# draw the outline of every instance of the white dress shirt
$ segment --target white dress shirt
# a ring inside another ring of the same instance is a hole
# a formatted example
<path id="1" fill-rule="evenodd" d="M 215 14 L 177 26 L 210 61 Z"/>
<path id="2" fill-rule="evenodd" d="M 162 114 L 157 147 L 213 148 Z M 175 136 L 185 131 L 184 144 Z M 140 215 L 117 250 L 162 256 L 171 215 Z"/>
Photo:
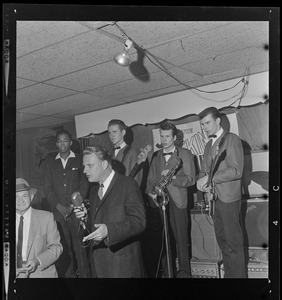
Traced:
<path id="1" fill-rule="evenodd" d="M 27 257 L 26 258 L 27 250 L 27 246 L 29 234 L 30 227 L 31 213 L 31 207 L 24 213 L 23 218 L 24 216 L 23 223 L 23 236 L 22 253 L 22 257 L 23 261 L 26 261 Z M 16 214 L 16 245 L 18 242 L 18 231 L 20 220 L 21 215 L 17 213 Z"/>
<path id="2" fill-rule="evenodd" d="M 174 153 L 175 151 L 175 145 L 171 151 L 165 151 L 165 150 L 164 148 L 163 153 L 167 153 L 170 152 Z M 172 155 L 165 155 L 164 157 L 166 161 L 167 162 L 171 156 Z"/>
<path id="3" fill-rule="evenodd" d="M 223 128 L 220 128 L 217 133 L 214 134 L 216 134 L 216 138 L 212 137 L 214 138 L 210 138 L 212 139 L 212 145 L 214 145 L 215 141 L 221 136 L 223 132 Z"/>
<path id="4" fill-rule="evenodd" d="M 115 171 L 112 170 L 112 171 L 105 181 L 103 183 L 103 193 L 102 197 L 104 196 L 111 182 L 114 175 L 115 175 Z"/>
<path id="5" fill-rule="evenodd" d="M 116 149 L 114 150 L 115 158 L 117 156 L 118 152 L 126 146 L 126 144 L 124 141 L 119 147 L 120 147 L 120 149 Z"/>
<path id="6" fill-rule="evenodd" d="M 76 157 L 73 151 L 70 150 L 70 154 L 69 155 L 66 159 L 65 161 L 60 155 L 60 153 L 58 153 L 55 159 L 61 159 L 62 164 L 64 169 L 65 169 L 67 162 L 70 157 Z"/>

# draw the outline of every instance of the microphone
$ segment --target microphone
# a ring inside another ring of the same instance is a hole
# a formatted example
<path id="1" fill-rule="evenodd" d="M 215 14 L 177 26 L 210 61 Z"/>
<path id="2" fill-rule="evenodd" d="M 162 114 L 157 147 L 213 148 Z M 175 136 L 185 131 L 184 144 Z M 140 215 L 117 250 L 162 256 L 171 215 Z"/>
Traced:
<path id="1" fill-rule="evenodd" d="M 72 193 L 71 198 L 72 204 L 76 207 L 78 207 L 82 212 L 83 208 L 84 207 L 81 207 L 83 203 L 83 199 L 80 193 L 81 192 L 75 191 L 77 192 Z M 85 222 L 82 217 L 81 219 L 80 217 L 81 224 L 84 230 L 85 228 L 86 230 Z"/>

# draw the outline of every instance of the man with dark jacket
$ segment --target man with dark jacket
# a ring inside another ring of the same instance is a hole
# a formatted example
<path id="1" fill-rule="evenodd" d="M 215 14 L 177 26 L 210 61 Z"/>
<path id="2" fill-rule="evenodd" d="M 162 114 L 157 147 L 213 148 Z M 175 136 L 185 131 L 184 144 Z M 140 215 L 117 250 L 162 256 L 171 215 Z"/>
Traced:
<path id="1" fill-rule="evenodd" d="M 83 173 L 82 157 L 70 150 L 72 143 L 72 138 L 70 133 L 65 130 L 59 130 L 56 135 L 56 145 L 59 152 L 49 159 L 46 165 L 44 184 L 44 190 L 49 204 L 57 222 L 61 237 L 64 249 L 63 253 L 58 262 L 58 268 L 59 277 L 73 278 L 77 277 L 77 267 L 80 278 L 84 278 L 89 276 L 86 249 L 81 247 L 80 224 L 72 212 L 72 206 L 71 195 L 75 192 L 79 192 L 84 200 L 86 196 L 89 184 L 86 177 Z"/>
<path id="2" fill-rule="evenodd" d="M 214 107 L 208 107 L 199 114 L 200 121 L 204 130 L 210 138 L 210 140 L 205 147 L 203 162 L 197 183 L 197 188 L 207 195 L 212 196 L 215 207 L 213 218 L 215 234 L 218 244 L 222 252 L 224 271 L 224 278 L 247 278 L 247 272 L 245 262 L 243 240 L 243 234 L 241 224 L 242 174 L 243 174 L 244 156 L 242 143 L 237 135 L 226 131 L 221 126 L 221 113 Z"/>
<path id="3" fill-rule="evenodd" d="M 193 155 L 190 150 L 176 146 L 175 143 L 177 136 L 177 129 L 173 123 L 165 122 L 160 125 L 160 136 L 163 149 L 156 151 L 153 155 L 148 174 L 146 193 L 153 198 L 155 189 L 175 166 L 180 158 L 182 162 L 166 188 L 169 199 L 168 205 L 169 217 L 170 223 L 176 243 L 177 249 L 177 254 L 179 265 L 179 269 L 174 277 L 181 278 L 191 278 L 191 273 L 189 251 L 188 244 L 189 244 L 187 207 L 188 201 L 188 193 L 187 188 L 195 184 L 195 168 Z"/>
<path id="4" fill-rule="evenodd" d="M 86 148 L 83 153 L 83 157 L 84 171 L 89 181 L 98 183 L 91 188 L 89 200 L 90 202 L 90 208 L 88 212 L 83 203 L 81 206 L 82 211 L 75 206 L 74 210 L 77 218 L 81 220 L 87 219 L 87 227 L 91 233 L 84 237 L 84 243 L 90 242 L 90 253 L 92 278 L 140 278 L 144 276 L 140 240 L 140 234 L 144 231 L 146 223 L 145 212 L 142 198 L 139 186 L 135 180 L 131 178 L 115 172 L 112 168 L 110 155 L 106 149 L 99 145 Z"/>

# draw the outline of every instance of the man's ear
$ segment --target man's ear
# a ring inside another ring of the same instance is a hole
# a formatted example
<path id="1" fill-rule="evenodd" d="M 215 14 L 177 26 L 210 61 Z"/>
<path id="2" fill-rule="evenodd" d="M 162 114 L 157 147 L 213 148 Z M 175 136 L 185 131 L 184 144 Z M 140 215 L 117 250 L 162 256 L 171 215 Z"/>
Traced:
<path id="1" fill-rule="evenodd" d="M 122 131 L 122 136 L 124 137 L 126 133 L 126 130 L 124 128 Z"/>
<path id="2" fill-rule="evenodd" d="M 102 164 L 103 170 L 106 170 L 109 164 L 107 160 L 103 160 L 105 161 L 102 161 Z"/>
<path id="3" fill-rule="evenodd" d="M 30 193 L 30 197 L 31 201 L 31 203 L 34 198 L 34 194 Z"/>

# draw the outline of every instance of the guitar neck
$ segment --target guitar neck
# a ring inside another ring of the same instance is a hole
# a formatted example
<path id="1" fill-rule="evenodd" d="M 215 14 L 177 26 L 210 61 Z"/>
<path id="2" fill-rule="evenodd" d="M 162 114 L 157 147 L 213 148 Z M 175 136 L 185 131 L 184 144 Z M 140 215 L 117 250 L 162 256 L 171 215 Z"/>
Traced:
<path id="1" fill-rule="evenodd" d="M 129 175 L 130 178 L 134 178 L 136 174 L 136 172 L 138 168 L 139 165 L 140 164 L 136 163 L 131 171 Z"/>

